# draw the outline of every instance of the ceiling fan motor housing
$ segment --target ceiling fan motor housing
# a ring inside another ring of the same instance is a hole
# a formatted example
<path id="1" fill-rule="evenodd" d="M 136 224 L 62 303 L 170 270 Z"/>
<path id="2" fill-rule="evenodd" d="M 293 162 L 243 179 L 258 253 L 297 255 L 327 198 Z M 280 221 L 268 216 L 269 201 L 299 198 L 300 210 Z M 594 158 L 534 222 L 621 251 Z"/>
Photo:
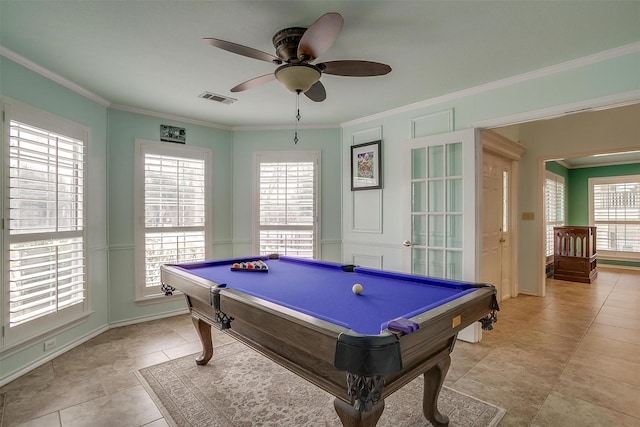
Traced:
<path id="1" fill-rule="evenodd" d="M 297 59 L 297 51 L 300 40 L 307 28 L 297 27 L 291 27 L 278 31 L 273 37 L 272 41 L 275 48 L 277 56 L 287 63 Z"/>

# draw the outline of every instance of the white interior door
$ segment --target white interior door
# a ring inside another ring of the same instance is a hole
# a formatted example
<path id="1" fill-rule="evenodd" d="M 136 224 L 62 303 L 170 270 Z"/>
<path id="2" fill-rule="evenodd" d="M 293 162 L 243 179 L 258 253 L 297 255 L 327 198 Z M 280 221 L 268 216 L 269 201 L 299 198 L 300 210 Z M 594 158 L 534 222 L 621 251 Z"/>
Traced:
<path id="1" fill-rule="evenodd" d="M 456 280 L 479 281 L 477 257 L 479 240 L 477 236 L 476 225 L 478 214 L 476 170 L 479 157 L 475 129 L 470 129 L 409 140 L 405 143 L 404 158 L 404 201 L 403 216 L 405 235 L 403 261 L 404 270 L 411 273 Z M 459 333 L 458 337 L 466 341 L 475 342 L 480 341 L 482 334 L 480 326 L 477 322 Z"/>
<path id="2" fill-rule="evenodd" d="M 502 300 L 510 296 L 511 282 L 511 239 L 511 227 L 510 223 L 512 175 L 511 170 L 511 160 L 489 151 L 483 149 L 482 174 L 482 244 L 481 281 L 496 286 L 498 299 Z"/>
<path id="3" fill-rule="evenodd" d="M 405 145 L 404 161 L 405 191 L 403 215 L 405 233 L 403 262 L 404 270 L 410 273 L 457 280 L 474 281 L 478 279 L 476 265 L 476 225 L 477 213 L 475 172 L 476 168 L 476 146 L 475 131 L 471 129 L 409 140 Z"/>

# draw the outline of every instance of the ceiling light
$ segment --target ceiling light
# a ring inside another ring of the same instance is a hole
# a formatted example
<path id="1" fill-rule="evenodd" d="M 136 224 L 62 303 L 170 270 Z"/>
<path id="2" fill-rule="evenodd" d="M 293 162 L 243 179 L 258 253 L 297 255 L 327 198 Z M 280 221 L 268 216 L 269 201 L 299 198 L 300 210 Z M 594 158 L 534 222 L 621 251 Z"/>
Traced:
<path id="1" fill-rule="evenodd" d="M 308 91 L 320 78 L 321 74 L 319 70 L 315 66 L 308 64 L 286 64 L 277 68 L 275 72 L 275 78 L 285 85 L 290 91 L 299 93 Z"/>

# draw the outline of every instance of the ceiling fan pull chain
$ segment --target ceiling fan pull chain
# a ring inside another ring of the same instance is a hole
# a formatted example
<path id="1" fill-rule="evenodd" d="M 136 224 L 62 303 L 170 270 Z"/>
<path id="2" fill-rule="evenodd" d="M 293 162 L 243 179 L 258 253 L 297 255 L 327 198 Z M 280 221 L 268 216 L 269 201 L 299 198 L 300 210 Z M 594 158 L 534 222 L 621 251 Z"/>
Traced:
<path id="1" fill-rule="evenodd" d="M 294 117 L 296 118 L 295 127 L 294 144 L 297 144 L 298 140 L 298 135 L 297 128 L 301 117 L 300 112 L 299 105 L 299 101 L 301 90 L 296 90 L 297 94 L 296 103 L 297 115 Z"/>

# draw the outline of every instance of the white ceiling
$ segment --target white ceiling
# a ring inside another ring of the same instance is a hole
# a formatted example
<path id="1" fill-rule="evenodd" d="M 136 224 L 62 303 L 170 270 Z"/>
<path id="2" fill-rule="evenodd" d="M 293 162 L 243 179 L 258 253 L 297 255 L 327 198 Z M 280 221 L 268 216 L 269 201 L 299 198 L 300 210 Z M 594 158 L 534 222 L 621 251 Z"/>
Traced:
<path id="1" fill-rule="evenodd" d="M 0 0 L 0 43 L 3 47 L 71 81 L 115 105 L 232 127 L 293 125 L 295 113 L 295 96 L 276 81 L 233 95 L 228 90 L 239 83 L 275 70 L 272 64 L 237 55 L 204 44 L 203 36 L 223 39 L 275 54 L 271 39 L 276 30 L 294 26 L 307 27 L 325 12 L 339 12 L 344 18 L 344 29 L 334 44 L 317 62 L 345 59 L 370 60 L 390 64 L 393 71 L 386 76 L 361 78 L 322 75 L 328 98 L 320 104 L 300 97 L 301 125 L 334 125 L 385 111 L 640 41 L 640 1 L 400 1 L 136 1 Z M 197 98 L 204 90 L 239 99 L 233 105 L 226 105 Z"/>
<path id="2" fill-rule="evenodd" d="M 570 168 L 580 168 L 597 166 L 626 164 L 635 163 L 640 164 L 640 150 L 627 152 L 611 153 L 590 156 L 559 159 L 564 165 Z"/>

